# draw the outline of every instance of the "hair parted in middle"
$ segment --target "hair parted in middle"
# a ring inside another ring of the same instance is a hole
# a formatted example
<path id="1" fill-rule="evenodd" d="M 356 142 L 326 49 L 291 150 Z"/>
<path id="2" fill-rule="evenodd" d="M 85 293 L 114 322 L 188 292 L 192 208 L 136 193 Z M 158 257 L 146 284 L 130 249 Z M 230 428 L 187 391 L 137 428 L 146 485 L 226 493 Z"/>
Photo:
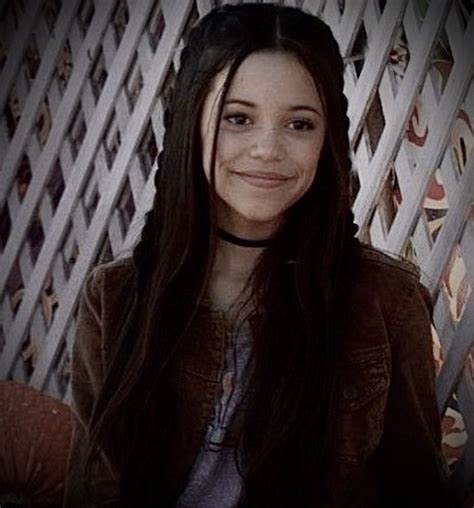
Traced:
<path id="1" fill-rule="evenodd" d="M 125 506 L 172 505 L 181 486 L 170 480 L 169 442 L 178 442 L 185 423 L 177 419 L 177 395 L 172 378 L 183 343 L 194 340 L 190 331 L 200 304 L 206 293 L 215 256 L 217 219 L 214 177 L 209 184 L 204 174 L 199 126 L 203 104 L 217 74 L 225 69 L 227 73 L 218 104 L 217 117 L 221 117 L 223 104 L 232 79 L 247 56 L 261 50 L 292 52 L 311 74 L 322 101 L 327 121 L 326 136 L 314 180 L 306 194 L 287 211 L 288 216 L 271 245 L 263 252 L 249 282 L 258 308 L 265 309 L 252 333 L 254 367 L 245 399 L 246 409 L 239 441 L 245 461 L 237 466 L 243 478 L 248 506 L 306 506 L 313 500 L 323 501 L 330 490 L 332 414 L 338 382 L 337 364 L 342 342 L 341 322 L 345 295 L 359 250 L 351 205 L 347 101 L 343 93 L 343 63 L 338 46 L 328 26 L 320 19 L 297 8 L 272 4 L 226 5 L 212 10 L 193 27 L 181 55 L 180 66 L 164 116 L 165 133 L 155 178 L 156 192 L 152 209 L 148 212 L 141 238 L 133 252 L 134 274 L 124 311 L 124 320 L 117 328 L 117 340 L 91 420 L 89 459 L 97 446 L 104 450 L 120 482 Z M 211 158 L 211 175 L 215 174 L 218 121 Z"/>

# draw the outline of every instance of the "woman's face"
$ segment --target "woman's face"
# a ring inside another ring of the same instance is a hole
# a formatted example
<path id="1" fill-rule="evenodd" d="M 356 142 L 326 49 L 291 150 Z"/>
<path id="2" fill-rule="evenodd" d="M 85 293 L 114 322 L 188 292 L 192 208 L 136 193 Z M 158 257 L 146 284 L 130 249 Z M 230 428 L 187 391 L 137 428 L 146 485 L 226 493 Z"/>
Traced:
<path id="1" fill-rule="evenodd" d="M 218 220 L 219 226 L 234 234 L 248 238 L 267 238 L 278 229 L 288 208 L 302 197 L 313 182 L 325 136 L 326 122 L 321 99 L 310 74 L 295 56 L 288 52 L 278 51 L 258 51 L 248 56 L 239 67 L 232 81 L 224 104 L 223 113 L 218 128 L 215 181 L 218 200 Z M 216 125 L 217 102 L 227 69 L 216 76 L 204 104 L 200 126 L 203 151 L 203 165 L 207 179 L 210 180 L 210 161 L 213 133 Z"/>

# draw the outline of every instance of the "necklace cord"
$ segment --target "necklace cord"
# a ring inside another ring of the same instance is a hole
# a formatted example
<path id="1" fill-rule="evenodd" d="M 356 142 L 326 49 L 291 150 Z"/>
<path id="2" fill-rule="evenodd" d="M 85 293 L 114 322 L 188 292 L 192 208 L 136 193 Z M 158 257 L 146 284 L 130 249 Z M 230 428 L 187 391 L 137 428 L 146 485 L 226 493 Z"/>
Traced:
<path id="1" fill-rule="evenodd" d="M 241 238 L 232 234 L 225 230 L 221 228 L 217 228 L 217 236 L 221 239 L 229 243 L 243 247 L 256 248 L 268 247 L 271 243 L 271 239 L 254 240 Z"/>

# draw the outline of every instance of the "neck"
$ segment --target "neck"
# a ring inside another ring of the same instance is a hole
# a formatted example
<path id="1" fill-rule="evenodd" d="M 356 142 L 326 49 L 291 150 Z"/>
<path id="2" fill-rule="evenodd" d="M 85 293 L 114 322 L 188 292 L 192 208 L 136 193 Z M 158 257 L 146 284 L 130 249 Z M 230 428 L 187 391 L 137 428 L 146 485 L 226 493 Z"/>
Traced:
<path id="1" fill-rule="evenodd" d="M 254 248 L 242 247 L 218 238 L 217 243 L 216 255 L 211 277 L 209 291 L 209 295 L 214 305 L 219 308 L 226 309 L 230 308 L 237 299 L 243 290 L 247 281 L 253 270 L 264 248 Z"/>
<path id="2" fill-rule="evenodd" d="M 227 274 L 233 278 L 247 279 L 264 249 L 264 247 L 246 247 L 218 238 L 217 245 L 216 258 L 213 270 L 222 274 Z"/>

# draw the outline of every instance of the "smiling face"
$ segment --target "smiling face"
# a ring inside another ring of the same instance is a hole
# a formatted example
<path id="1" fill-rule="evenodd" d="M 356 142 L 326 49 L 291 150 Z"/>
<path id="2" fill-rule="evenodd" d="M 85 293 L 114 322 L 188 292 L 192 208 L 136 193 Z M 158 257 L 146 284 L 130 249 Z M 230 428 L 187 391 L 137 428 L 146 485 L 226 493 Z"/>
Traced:
<path id="1" fill-rule="evenodd" d="M 325 136 L 326 121 L 321 100 L 311 75 L 292 53 L 281 51 L 259 51 L 249 55 L 242 63 L 235 74 L 226 97 L 220 122 L 217 141 L 215 183 L 218 200 L 218 225 L 236 235 L 248 238 L 267 238 L 277 230 L 289 207 L 304 195 L 313 182 Z M 211 89 L 204 103 L 200 126 L 203 151 L 203 165 L 207 179 L 210 180 L 210 160 L 213 134 L 217 120 L 217 103 L 226 73 L 225 69 L 214 79 Z"/>

